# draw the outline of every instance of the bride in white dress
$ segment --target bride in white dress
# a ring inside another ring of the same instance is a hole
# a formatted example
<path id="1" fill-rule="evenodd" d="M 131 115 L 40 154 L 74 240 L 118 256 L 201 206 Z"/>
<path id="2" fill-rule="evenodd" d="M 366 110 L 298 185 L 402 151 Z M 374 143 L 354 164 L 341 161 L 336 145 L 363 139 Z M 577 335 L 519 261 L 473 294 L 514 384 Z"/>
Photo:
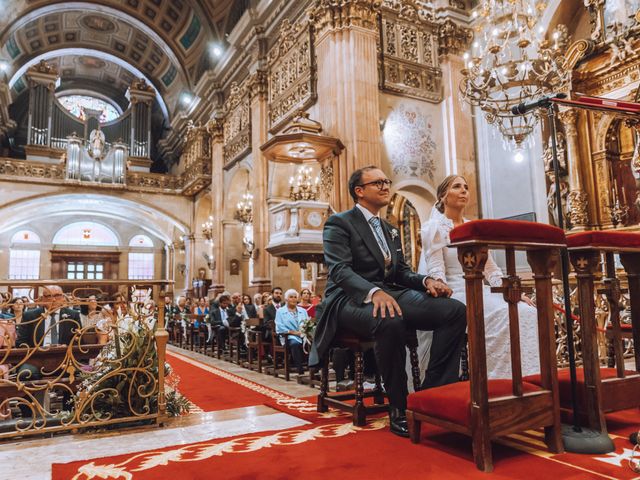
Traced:
<path id="1" fill-rule="evenodd" d="M 457 257 L 457 248 L 448 248 L 449 240 L 449 232 L 456 226 L 466 221 L 463 214 L 469 199 L 468 185 L 464 178 L 456 175 L 450 175 L 442 182 L 437 191 L 438 201 L 432 210 L 430 219 L 421 230 L 423 249 L 418 272 L 447 283 L 453 292 L 451 296 L 466 304 L 463 271 Z M 484 276 L 489 285 L 484 286 L 483 293 L 488 379 L 511 378 L 511 372 L 508 307 L 501 294 L 490 292 L 490 286 L 501 286 L 502 272 L 490 254 L 484 270 Z M 537 321 L 537 312 L 531 299 L 523 295 L 523 301 L 518 303 L 521 351 L 522 375 L 528 375 L 539 373 L 539 359 Z M 423 373 L 426 369 L 428 358 L 431 332 L 418 331 L 420 368 Z"/>

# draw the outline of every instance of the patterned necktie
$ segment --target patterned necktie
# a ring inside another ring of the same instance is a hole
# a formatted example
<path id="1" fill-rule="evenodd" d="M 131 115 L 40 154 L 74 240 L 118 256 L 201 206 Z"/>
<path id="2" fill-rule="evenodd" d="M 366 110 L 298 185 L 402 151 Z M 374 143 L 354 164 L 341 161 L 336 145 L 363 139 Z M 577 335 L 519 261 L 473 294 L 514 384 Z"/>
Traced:
<path id="1" fill-rule="evenodd" d="M 384 236 L 382 229 L 380 219 L 374 215 L 369 221 L 373 228 L 377 242 L 383 253 L 386 259 L 390 258 L 390 252 L 386 242 Z"/>
<path id="2" fill-rule="evenodd" d="M 51 335 L 51 344 L 55 345 L 58 344 L 59 338 L 58 332 L 59 330 L 58 326 L 59 328 L 58 322 L 59 314 L 55 314 L 51 315 L 50 321 Z"/>

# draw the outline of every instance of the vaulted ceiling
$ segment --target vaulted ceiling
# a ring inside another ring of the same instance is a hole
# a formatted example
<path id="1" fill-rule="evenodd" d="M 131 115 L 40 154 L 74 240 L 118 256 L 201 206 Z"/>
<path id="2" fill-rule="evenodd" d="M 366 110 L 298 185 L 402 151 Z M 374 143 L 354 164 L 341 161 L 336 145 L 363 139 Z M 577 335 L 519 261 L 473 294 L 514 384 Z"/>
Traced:
<path id="1" fill-rule="evenodd" d="M 82 87 L 116 91 L 123 94 L 134 78 L 145 77 L 157 90 L 159 103 L 168 122 L 178 106 L 181 92 L 191 91 L 204 71 L 215 65 L 215 59 L 209 53 L 212 43 L 224 48 L 225 37 L 249 5 L 249 0 L 110 0 L 90 1 L 30 0 L 0 0 L 0 8 L 6 13 L 0 17 L 0 56 L 10 63 L 9 75 L 14 94 L 19 94 L 27 88 L 23 76 L 27 68 L 43 59 L 57 67 L 62 79 L 61 88 L 73 83 L 74 88 Z"/>

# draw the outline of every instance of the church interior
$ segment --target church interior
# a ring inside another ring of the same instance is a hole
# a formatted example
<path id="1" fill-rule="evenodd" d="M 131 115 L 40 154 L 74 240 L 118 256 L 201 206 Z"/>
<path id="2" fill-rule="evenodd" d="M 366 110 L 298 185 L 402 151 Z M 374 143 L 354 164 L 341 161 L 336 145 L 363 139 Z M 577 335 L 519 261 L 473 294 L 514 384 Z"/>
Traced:
<path id="1" fill-rule="evenodd" d="M 640 478 L 640 352 L 633 348 L 640 339 L 640 0 L 0 0 L 0 231 L 0 479 L 143 479 L 444 478 L 525 478 L 534 475 L 573 479 Z M 346 301 L 375 312 L 387 289 L 415 289 L 434 300 L 466 305 L 456 360 L 456 381 L 428 383 L 437 368 L 445 327 L 417 329 L 399 296 L 388 295 L 389 319 L 382 318 L 369 336 L 347 328 Z M 394 374 L 385 366 L 386 324 L 404 319 Z M 407 400 L 397 400 L 395 373 L 406 380 Z M 349 274 L 374 287 L 360 296 Z M 341 211 L 362 216 L 362 227 L 344 220 Z M 362 271 L 379 261 L 379 282 Z M 360 259 L 360 236 L 372 254 Z"/>

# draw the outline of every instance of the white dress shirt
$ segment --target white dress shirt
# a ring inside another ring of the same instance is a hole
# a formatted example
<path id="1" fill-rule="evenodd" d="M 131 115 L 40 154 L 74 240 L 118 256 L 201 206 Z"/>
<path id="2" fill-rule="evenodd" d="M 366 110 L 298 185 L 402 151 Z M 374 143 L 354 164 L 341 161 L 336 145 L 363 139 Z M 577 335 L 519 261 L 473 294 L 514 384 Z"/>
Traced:
<path id="1" fill-rule="evenodd" d="M 55 324 L 58 320 L 59 313 L 57 312 L 50 315 L 45 318 L 44 329 L 45 335 L 43 339 L 42 346 L 47 346 L 51 345 L 52 339 L 52 335 L 51 326 Z M 58 326 L 58 332 L 59 330 L 59 324 Z"/>

